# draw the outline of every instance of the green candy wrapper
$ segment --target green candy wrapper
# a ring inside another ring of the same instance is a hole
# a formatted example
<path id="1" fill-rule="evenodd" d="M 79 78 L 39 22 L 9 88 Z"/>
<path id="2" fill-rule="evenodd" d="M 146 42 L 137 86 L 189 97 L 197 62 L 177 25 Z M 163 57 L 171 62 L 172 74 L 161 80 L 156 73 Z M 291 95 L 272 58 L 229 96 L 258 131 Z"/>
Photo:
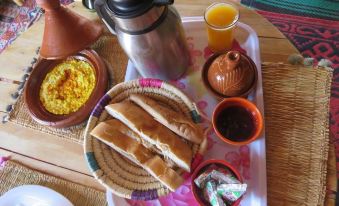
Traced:
<path id="1" fill-rule="evenodd" d="M 245 193 L 247 188 L 247 184 L 242 184 L 228 169 L 215 167 L 217 165 L 211 165 L 193 181 L 198 187 L 202 189 L 202 194 L 203 198 L 213 206 L 226 206 L 229 204 L 231 204 L 237 200 Z"/>
<path id="2" fill-rule="evenodd" d="M 207 181 L 210 180 L 211 177 L 210 176 L 211 172 L 215 170 L 217 167 L 217 166 L 213 164 L 211 165 L 202 173 L 194 180 L 195 184 L 200 188 L 204 188 Z"/>
<path id="3" fill-rule="evenodd" d="M 211 181 L 207 181 L 203 192 L 205 199 L 207 196 L 207 199 L 212 206 L 226 206 L 226 205 L 222 199 L 217 193 L 217 182 L 214 180 L 209 180 Z"/>
<path id="4" fill-rule="evenodd" d="M 217 194 L 221 196 L 222 196 L 223 199 L 228 202 L 234 202 L 240 198 L 246 191 L 247 187 L 247 184 L 221 184 L 217 186 Z"/>

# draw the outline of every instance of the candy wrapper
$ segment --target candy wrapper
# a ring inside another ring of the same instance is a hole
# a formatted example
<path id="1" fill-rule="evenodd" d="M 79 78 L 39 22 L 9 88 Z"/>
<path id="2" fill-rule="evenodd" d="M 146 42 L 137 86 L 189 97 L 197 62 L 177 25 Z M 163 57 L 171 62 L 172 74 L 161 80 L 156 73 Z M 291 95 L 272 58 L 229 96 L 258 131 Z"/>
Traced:
<path id="1" fill-rule="evenodd" d="M 245 193 L 247 188 L 247 184 L 242 184 L 228 169 L 220 168 L 216 167 L 216 164 L 209 167 L 194 180 L 195 184 L 202 189 L 203 198 L 207 201 L 213 206 L 226 206 L 227 204 L 231 204 L 237 200 Z"/>
<path id="2" fill-rule="evenodd" d="M 217 166 L 213 164 L 214 165 L 211 165 L 202 173 L 194 180 L 195 184 L 200 188 L 204 188 L 207 181 L 210 180 L 211 177 L 210 176 L 211 172 L 217 168 Z"/>
<path id="3" fill-rule="evenodd" d="M 247 187 L 247 184 L 222 184 L 217 186 L 217 194 L 223 197 L 223 199 L 227 201 L 228 202 L 234 202 L 240 198 L 246 191 Z"/>
<path id="4" fill-rule="evenodd" d="M 221 172 L 217 170 L 213 170 L 210 174 L 210 176 L 211 178 L 216 180 L 221 183 L 234 184 L 241 184 L 241 182 L 229 172 L 225 174 L 224 172 Z"/>
<path id="5" fill-rule="evenodd" d="M 217 182 L 214 180 L 209 180 L 211 181 L 207 181 L 205 187 L 203 191 L 205 199 L 209 201 L 209 203 L 213 206 L 226 206 L 226 205 L 222 199 L 221 196 L 218 195 L 217 190 Z"/>

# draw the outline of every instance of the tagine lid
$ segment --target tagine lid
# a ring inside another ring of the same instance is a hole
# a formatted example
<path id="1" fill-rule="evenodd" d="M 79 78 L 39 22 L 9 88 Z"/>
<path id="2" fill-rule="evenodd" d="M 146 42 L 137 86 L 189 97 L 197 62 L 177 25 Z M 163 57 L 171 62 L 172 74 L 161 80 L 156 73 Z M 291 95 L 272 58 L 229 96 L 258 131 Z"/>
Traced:
<path id="1" fill-rule="evenodd" d="M 211 88 L 215 91 L 223 96 L 233 97 L 238 96 L 242 96 L 253 87 L 255 82 L 256 76 L 256 72 L 255 64 L 246 56 L 237 51 L 228 51 L 226 54 L 222 54 L 215 58 L 208 68 L 207 77 Z"/>
<path id="2" fill-rule="evenodd" d="M 37 4 L 45 10 L 45 25 L 43 39 L 42 44 L 40 50 L 40 57 L 47 59 L 62 59 L 75 54 L 82 50 L 86 49 L 92 44 L 101 36 L 103 29 L 101 23 L 93 21 L 81 16 L 67 8 L 63 6 L 61 6 L 59 0 L 36 0 Z"/>

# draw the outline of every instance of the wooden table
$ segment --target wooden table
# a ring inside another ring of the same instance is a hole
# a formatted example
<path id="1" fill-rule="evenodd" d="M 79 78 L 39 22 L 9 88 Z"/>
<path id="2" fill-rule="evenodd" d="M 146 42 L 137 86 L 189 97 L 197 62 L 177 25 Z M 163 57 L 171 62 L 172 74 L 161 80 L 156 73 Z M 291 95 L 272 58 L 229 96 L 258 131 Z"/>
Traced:
<path id="1" fill-rule="evenodd" d="M 62 140 L 51 135 L 44 134 L 9 123 L 4 124 L 0 124 L 0 155 L 11 156 L 11 158 L 20 162 L 30 167 L 59 177 L 103 190 L 105 189 L 93 179 L 87 166 L 84 158 L 82 145 L 67 141 Z M 0 56 L 0 115 L 2 116 L 6 114 L 5 106 L 14 101 L 10 97 L 11 93 L 15 92 L 18 85 L 12 82 L 20 82 L 23 74 L 23 69 L 29 65 L 35 48 L 40 45 L 42 37 L 41 27 L 43 27 L 44 19 L 42 18 L 24 33 L 9 47 Z M 295 47 L 267 20 L 252 10 L 240 6 L 240 20 L 255 29 L 259 37 L 262 61 L 285 62 L 288 56 L 293 53 L 298 53 Z M 210 0 L 176 0 L 175 5 L 181 16 L 198 16 L 203 14 L 205 8 L 214 1 Z M 76 2 L 69 7 L 77 12 L 91 19 L 97 19 L 96 13 L 91 13 L 82 7 L 81 2 Z"/>

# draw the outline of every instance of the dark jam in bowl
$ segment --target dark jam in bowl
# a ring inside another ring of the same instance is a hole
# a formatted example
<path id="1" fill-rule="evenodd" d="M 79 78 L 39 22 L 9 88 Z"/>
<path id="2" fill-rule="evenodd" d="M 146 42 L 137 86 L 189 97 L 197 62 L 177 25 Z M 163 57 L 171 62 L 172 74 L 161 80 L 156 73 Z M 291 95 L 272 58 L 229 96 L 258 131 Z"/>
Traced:
<path id="1" fill-rule="evenodd" d="M 216 121 L 216 125 L 219 132 L 222 136 L 233 141 L 238 142 L 244 141 L 248 139 L 254 133 L 255 125 L 254 119 L 251 113 L 246 109 L 242 107 L 238 106 L 231 106 L 222 110 L 217 117 Z"/>

